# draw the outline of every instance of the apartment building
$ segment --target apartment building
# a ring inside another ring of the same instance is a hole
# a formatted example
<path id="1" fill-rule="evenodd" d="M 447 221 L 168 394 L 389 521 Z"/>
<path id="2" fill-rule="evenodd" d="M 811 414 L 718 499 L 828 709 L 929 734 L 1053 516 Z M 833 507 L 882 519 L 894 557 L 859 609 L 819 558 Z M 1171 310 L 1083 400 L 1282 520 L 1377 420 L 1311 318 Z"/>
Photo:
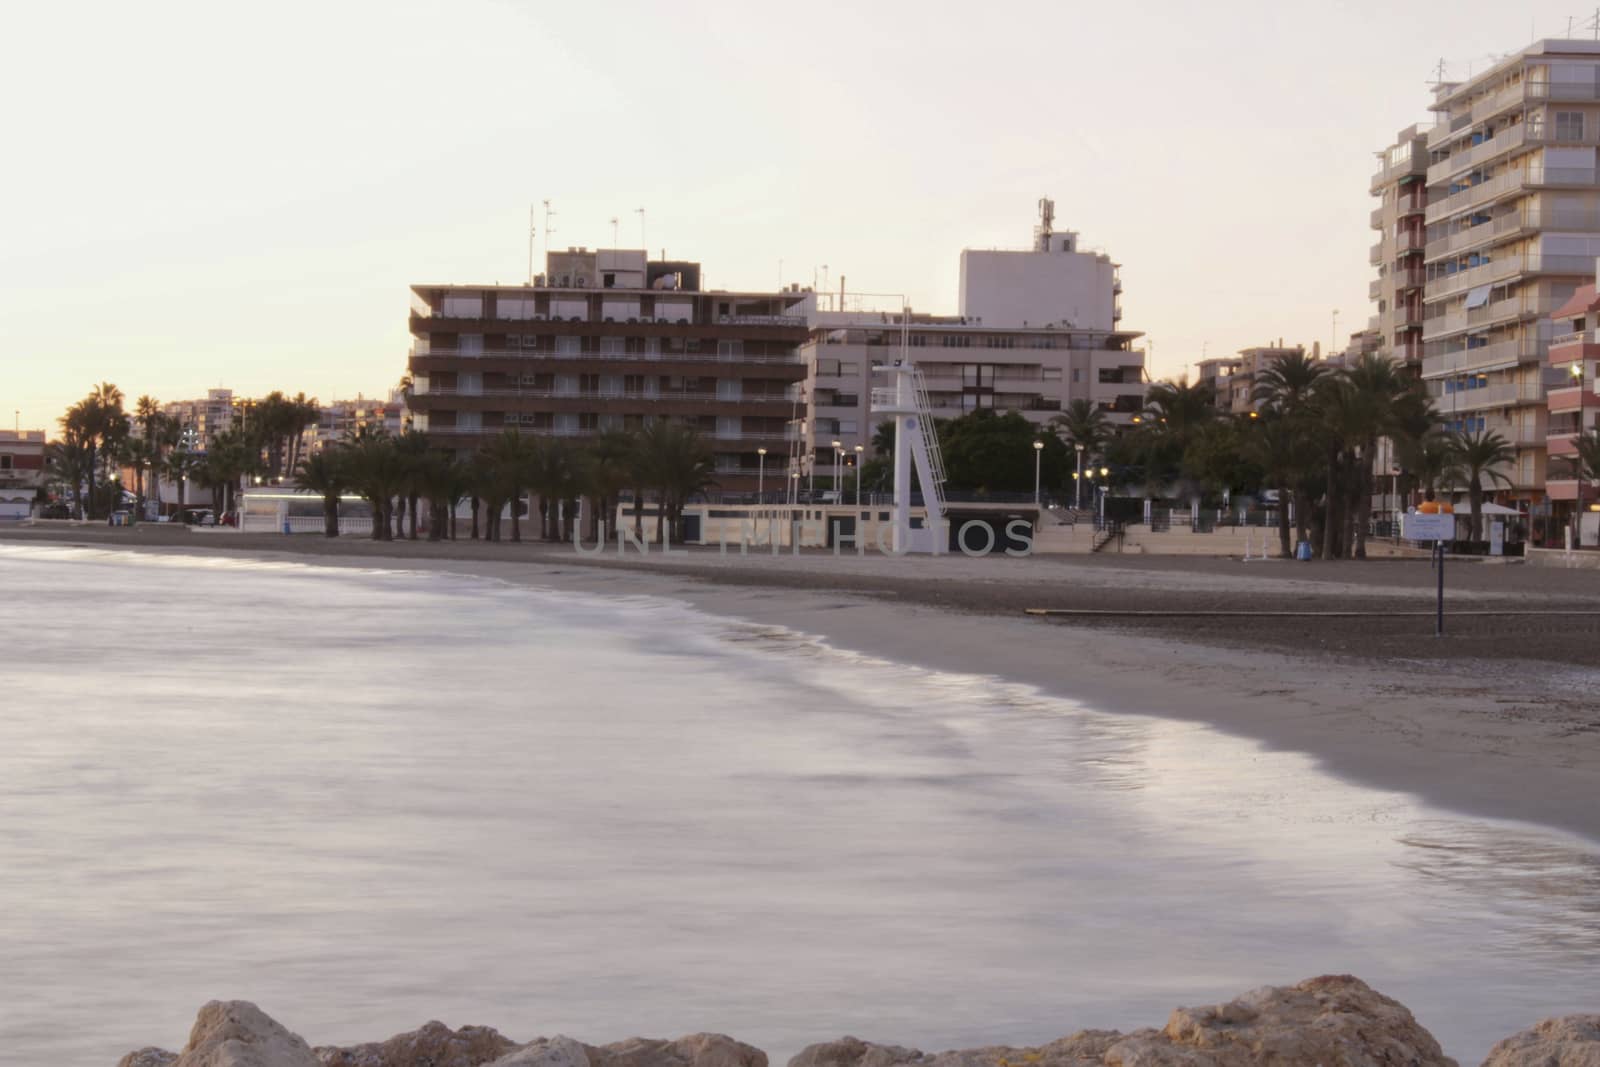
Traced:
<path id="1" fill-rule="evenodd" d="M 37 490 L 43 484 L 45 460 L 46 436 L 45 431 L 0 430 L 0 520 L 28 518 Z"/>
<path id="2" fill-rule="evenodd" d="M 788 454 L 805 372 L 797 349 L 808 337 L 806 314 L 811 295 L 796 288 L 780 292 L 701 291 L 699 263 L 649 259 L 642 250 L 573 248 L 547 254 L 546 271 L 527 286 L 413 285 L 409 326 L 415 340 L 408 365 L 414 382 L 407 406 L 415 427 L 467 454 L 511 426 L 531 434 L 582 440 L 609 428 L 638 428 L 659 417 L 681 420 L 699 429 L 714 451 L 720 491 L 739 494 L 756 490 L 762 469 L 772 472 L 765 453 Z"/>
<path id="3" fill-rule="evenodd" d="M 1238 357 L 1212 357 L 1200 360 L 1196 365 L 1197 377 L 1197 385 L 1211 385 L 1215 405 L 1220 412 L 1232 412 L 1232 376 L 1240 370 L 1244 361 Z"/>
<path id="4" fill-rule="evenodd" d="M 1427 134 L 1422 375 L 1450 429 L 1497 431 L 1516 447 L 1510 499 L 1536 503 L 1545 493 L 1548 432 L 1546 388 L 1559 382 L 1548 361 L 1551 316 L 1590 278 L 1600 246 L 1600 183 L 1597 179 L 1596 146 L 1600 144 L 1600 41 L 1542 40 L 1527 47 L 1467 81 L 1438 85 L 1432 107 L 1438 119 Z"/>
<path id="5" fill-rule="evenodd" d="M 1141 334 L 1116 328 L 1121 318 L 1119 267 L 1105 253 L 1080 250 L 1078 234 L 1053 230 L 1053 203 L 1044 199 L 1032 249 L 1018 250 L 964 250 L 960 260 L 960 310 L 956 315 L 861 310 L 852 296 L 819 295 L 808 310 L 810 335 L 799 351 L 804 365 L 803 409 L 799 421 L 797 462 L 802 471 L 831 469 L 835 440 L 847 452 L 869 446 L 875 428 L 869 410 L 874 368 L 900 359 L 902 350 L 921 370 L 935 415 L 949 419 L 979 409 L 1020 412 L 1042 427 L 1077 398 L 1093 401 L 1114 425 L 1126 425 L 1142 407 L 1145 384 L 1144 352 L 1132 346 Z"/>
<path id="6" fill-rule="evenodd" d="M 1574 512 L 1600 506 L 1600 487 L 1579 477 L 1576 441 L 1579 434 L 1593 432 L 1600 423 L 1600 394 L 1597 390 L 1597 376 L 1600 372 L 1600 295 L 1595 284 L 1583 285 L 1569 301 L 1554 312 L 1548 358 L 1554 383 L 1547 395 L 1548 424 L 1546 441 L 1548 458 L 1546 488 L 1549 519 L 1547 539 L 1559 543 L 1563 531 L 1571 527 Z M 1590 544 L 1593 520 L 1585 520 L 1583 543 Z"/>
<path id="7" fill-rule="evenodd" d="M 1394 142 L 1379 154 L 1380 164 L 1371 181 L 1370 193 L 1381 202 L 1371 213 L 1371 226 L 1380 234 L 1370 253 L 1370 260 L 1378 275 L 1369 285 L 1369 297 L 1376 303 L 1377 313 L 1369 322 L 1369 330 L 1378 336 L 1378 350 L 1419 374 L 1421 369 L 1425 266 L 1428 151 L 1426 133 L 1415 124 L 1399 132 Z"/>
<path id="8" fill-rule="evenodd" d="M 1226 404 L 1222 400 L 1223 394 L 1219 393 L 1218 407 L 1231 414 L 1246 414 L 1259 408 L 1252 392 L 1260 375 L 1277 361 L 1289 355 L 1304 356 L 1306 351 L 1304 345 L 1286 346 L 1280 337 L 1278 343 L 1240 349 L 1232 371 L 1226 378 Z M 1313 343 L 1311 359 L 1321 359 L 1320 345 Z"/>
<path id="9" fill-rule="evenodd" d="M 244 402 L 236 400 L 231 389 L 217 388 L 208 390 L 206 397 L 194 400 L 170 402 L 163 405 L 163 413 L 177 420 L 182 432 L 184 447 L 191 451 L 205 451 L 213 439 L 231 429 L 242 417 Z"/>
<path id="10" fill-rule="evenodd" d="M 352 399 L 338 399 L 319 405 L 318 421 L 305 429 L 301 437 L 301 452 L 308 455 L 338 442 L 366 428 L 380 429 L 392 435 L 401 433 L 405 428 L 406 404 L 404 390 L 398 388 L 390 391 L 387 399 L 369 398 L 361 394 Z"/>

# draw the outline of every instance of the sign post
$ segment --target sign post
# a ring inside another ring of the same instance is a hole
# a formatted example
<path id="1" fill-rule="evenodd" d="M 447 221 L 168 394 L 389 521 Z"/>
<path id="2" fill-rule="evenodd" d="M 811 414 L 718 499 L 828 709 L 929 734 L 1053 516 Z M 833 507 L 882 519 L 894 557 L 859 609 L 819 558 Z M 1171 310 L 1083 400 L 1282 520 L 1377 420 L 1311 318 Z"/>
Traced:
<path id="1" fill-rule="evenodd" d="M 1435 543 L 1437 587 L 1436 626 L 1435 637 L 1442 637 L 1444 630 L 1444 578 L 1445 544 L 1454 539 L 1455 529 L 1455 515 L 1450 513 L 1429 514 L 1411 511 L 1403 516 L 1403 538 L 1415 541 L 1431 541 Z"/>

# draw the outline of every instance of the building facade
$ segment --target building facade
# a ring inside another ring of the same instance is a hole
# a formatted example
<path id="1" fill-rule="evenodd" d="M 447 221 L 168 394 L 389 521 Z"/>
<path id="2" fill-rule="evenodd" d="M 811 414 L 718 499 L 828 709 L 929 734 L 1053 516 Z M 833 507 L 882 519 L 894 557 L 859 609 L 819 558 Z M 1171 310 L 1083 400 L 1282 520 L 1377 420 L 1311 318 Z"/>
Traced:
<path id="1" fill-rule="evenodd" d="M 1509 471 L 1509 500 L 1536 504 L 1546 492 L 1548 427 L 1547 388 L 1560 384 L 1549 361 L 1550 317 L 1591 276 L 1600 245 L 1600 184 L 1595 151 L 1600 142 L 1600 41 L 1539 40 L 1467 81 L 1438 85 L 1432 108 L 1439 117 L 1427 134 L 1422 375 L 1448 428 L 1470 432 L 1494 430 L 1516 447 L 1516 460 Z"/>
<path id="2" fill-rule="evenodd" d="M 677 419 L 700 430 L 714 452 L 719 492 L 737 494 L 753 492 L 775 458 L 790 453 L 805 372 L 798 350 L 808 337 L 806 310 L 811 294 L 795 288 L 780 292 L 701 291 L 699 263 L 649 260 L 643 250 L 576 249 L 548 253 L 545 273 L 523 286 L 416 285 L 412 287 L 409 415 L 415 428 L 462 453 L 469 453 L 510 427 L 534 435 L 582 440 L 608 429 L 639 429 L 655 419 Z"/>
<path id="3" fill-rule="evenodd" d="M 1371 226 L 1380 235 L 1369 254 L 1378 276 L 1369 284 L 1369 296 L 1376 304 L 1377 314 L 1369 321 L 1369 329 L 1378 336 L 1378 351 L 1407 366 L 1414 375 L 1421 371 L 1425 266 L 1428 150 L 1426 135 L 1420 126 L 1414 125 L 1398 133 L 1395 142 L 1379 154 L 1380 164 L 1371 181 L 1370 192 L 1380 203 L 1371 213 Z"/>
<path id="4" fill-rule="evenodd" d="M 846 454 L 870 445 L 875 428 L 869 411 L 874 369 L 905 356 L 917 364 L 925 380 L 930 407 L 938 417 L 953 418 L 978 409 L 1020 412 L 1042 427 L 1078 398 L 1095 404 L 1114 426 L 1128 425 L 1144 404 L 1145 354 L 1133 344 L 1142 334 L 1120 330 L 1120 268 L 1104 252 L 1080 250 L 1078 234 L 1053 230 L 1053 203 L 1042 199 L 1032 247 L 1018 250 L 963 250 L 960 260 L 960 307 L 957 315 L 850 309 L 851 297 L 820 296 L 808 312 L 810 334 L 801 351 L 805 372 L 797 440 L 799 472 L 832 468 L 835 440 Z"/>
<path id="5" fill-rule="evenodd" d="M 1240 357 L 1211 357 L 1200 360 L 1196 365 L 1197 377 L 1197 385 L 1209 385 L 1212 390 L 1214 404 L 1219 411 L 1226 413 L 1232 411 L 1232 376 L 1238 372 L 1244 364 Z"/>
<path id="6" fill-rule="evenodd" d="M 190 451 L 204 452 L 216 437 L 230 430 L 242 420 L 244 403 L 235 399 L 232 389 L 217 388 L 208 390 L 206 398 L 166 403 L 162 408 L 164 414 L 177 420 L 182 436 L 183 447 Z"/>
<path id="7" fill-rule="evenodd" d="M 0 430 L 0 520 L 25 518 L 29 516 L 38 490 L 44 481 L 46 435 L 44 431 Z"/>
<path id="8" fill-rule="evenodd" d="M 1547 395 L 1547 482 L 1549 524 L 1545 532 L 1546 543 L 1563 542 L 1565 530 L 1573 527 L 1574 513 L 1585 513 L 1600 503 L 1600 487 L 1583 477 L 1577 451 L 1578 436 L 1593 432 L 1600 423 L 1600 399 L 1595 378 L 1600 371 L 1600 296 L 1594 283 L 1581 287 L 1570 301 L 1553 313 L 1553 334 L 1549 347 L 1549 362 L 1554 383 Z M 1585 520 L 1583 544 L 1592 544 L 1590 528 L 1595 520 Z"/>

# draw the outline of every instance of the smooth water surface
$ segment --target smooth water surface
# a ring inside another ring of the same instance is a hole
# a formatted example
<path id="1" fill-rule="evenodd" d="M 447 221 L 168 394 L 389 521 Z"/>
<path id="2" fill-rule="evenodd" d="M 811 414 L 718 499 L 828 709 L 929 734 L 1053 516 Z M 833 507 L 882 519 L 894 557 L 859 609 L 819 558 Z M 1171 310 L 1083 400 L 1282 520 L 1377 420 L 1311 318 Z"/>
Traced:
<path id="1" fill-rule="evenodd" d="M 179 1045 L 205 999 L 249 998 L 316 1044 L 378 1039 L 431 1018 L 494 1025 L 518 1040 L 561 1031 L 593 1042 L 719 1029 L 785 1057 L 806 1043 L 848 1033 L 931 1048 L 1048 1040 L 1082 1027 L 1160 1025 L 1170 1009 L 1327 972 L 1353 972 L 1406 1003 L 1463 1063 L 1536 1018 L 1600 1003 L 1600 862 L 1589 844 L 1533 828 L 1464 817 L 1327 776 L 1308 759 L 1165 718 L 1112 716 L 989 678 L 936 673 L 840 653 L 802 635 L 702 615 L 663 600 L 576 597 L 450 575 L 0 546 L 0 595 L 7 635 L 0 731 L 0 1046 L 19 1063 L 105 1065 L 141 1044 Z"/>

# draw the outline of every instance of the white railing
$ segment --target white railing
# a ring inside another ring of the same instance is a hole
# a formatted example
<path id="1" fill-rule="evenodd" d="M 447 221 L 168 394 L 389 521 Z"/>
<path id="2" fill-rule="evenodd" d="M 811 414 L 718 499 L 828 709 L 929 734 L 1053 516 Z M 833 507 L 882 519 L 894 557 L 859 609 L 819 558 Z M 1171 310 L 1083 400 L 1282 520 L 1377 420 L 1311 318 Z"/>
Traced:
<path id="1" fill-rule="evenodd" d="M 1521 146 L 1525 139 L 1525 129 L 1522 124 L 1518 124 L 1464 151 L 1457 152 L 1447 159 L 1429 166 L 1426 181 L 1431 185 L 1443 182 L 1453 175 Z"/>
<path id="2" fill-rule="evenodd" d="M 1532 338 L 1523 338 L 1422 358 L 1422 374 L 1423 378 L 1435 378 L 1455 374 L 1508 367 L 1540 358 L 1540 347 L 1538 341 Z"/>
<path id="3" fill-rule="evenodd" d="M 1592 168 L 1550 168 L 1533 167 L 1508 171 L 1429 204 L 1425 216 L 1428 223 L 1432 224 L 1457 213 L 1482 205 L 1509 193 L 1519 192 L 1526 189 L 1554 186 L 1584 186 L 1596 184 L 1597 172 Z"/>

